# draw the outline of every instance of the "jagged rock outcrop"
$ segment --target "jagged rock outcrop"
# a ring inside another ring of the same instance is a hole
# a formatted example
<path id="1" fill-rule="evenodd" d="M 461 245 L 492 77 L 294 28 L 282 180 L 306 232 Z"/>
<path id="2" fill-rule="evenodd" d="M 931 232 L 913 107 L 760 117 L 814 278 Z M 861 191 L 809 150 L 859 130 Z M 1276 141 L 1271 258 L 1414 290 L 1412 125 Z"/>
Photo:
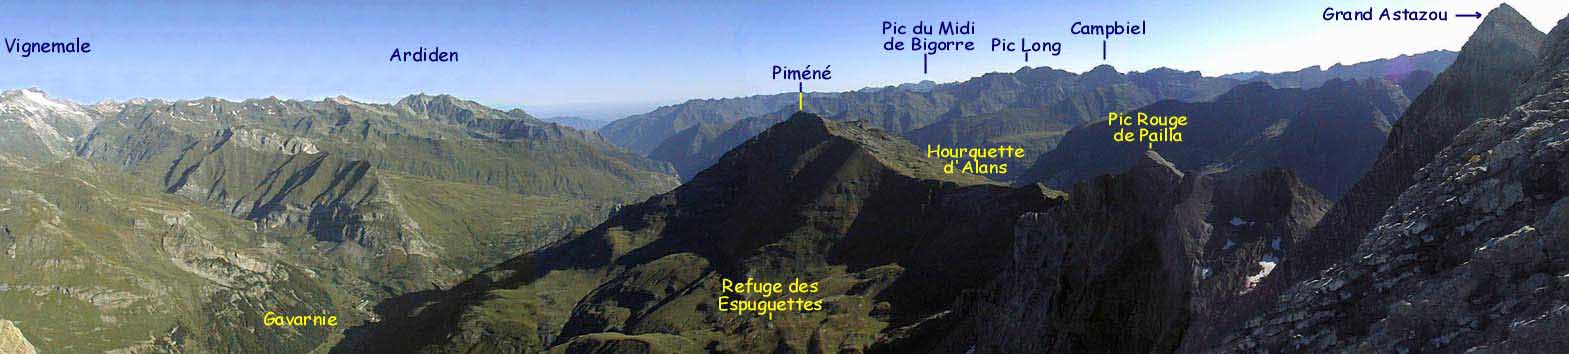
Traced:
<path id="1" fill-rule="evenodd" d="M 1569 300 L 1569 195 L 1565 164 L 1569 143 L 1569 51 L 1569 21 L 1566 17 L 1549 34 L 1525 92 L 1540 92 L 1528 101 L 1497 117 L 1484 117 L 1463 130 L 1425 166 L 1413 175 L 1414 183 L 1401 194 L 1343 262 L 1330 266 L 1317 276 L 1295 283 L 1252 313 L 1242 328 L 1234 330 L 1212 349 L 1219 352 L 1298 351 L 1529 353 L 1561 352 L 1569 342 Z"/>
<path id="2" fill-rule="evenodd" d="M 934 352 L 1021 353 L 1121 352 L 1126 353 L 1172 352 L 1181 344 L 1190 323 L 1209 321 L 1257 285 L 1327 209 L 1328 202 L 1287 170 L 1273 169 L 1248 177 L 1184 174 L 1155 152 L 1146 152 L 1128 172 L 1077 184 L 1065 204 L 1048 211 L 1024 215 L 1016 227 L 1011 257 L 991 285 L 968 293 L 953 307 L 962 323 L 942 341 Z"/>
<path id="3" fill-rule="evenodd" d="M 0 320 L 0 354 L 37 354 L 37 351 L 21 332 L 11 321 L 5 320 Z"/>
<path id="4" fill-rule="evenodd" d="M 337 350 L 382 352 L 553 351 L 580 352 L 611 348 L 698 348 L 713 352 L 826 352 L 872 350 L 931 340 L 954 318 L 943 313 L 961 291 L 985 284 L 1007 250 L 1017 216 L 1054 205 L 1051 192 L 1035 187 L 1013 189 L 974 176 L 942 174 L 941 164 L 890 133 L 853 122 L 834 122 L 809 114 L 798 114 L 728 153 L 721 161 L 678 189 L 625 208 L 607 222 L 586 233 L 504 263 L 451 290 L 384 304 L 386 320 L 354 332 Z M 775 319 L 718 312 L 714 303 L 723 280 L 749 278 L 768 281 L 820 281 L 821 291 L 808 298 L 824 300 L 824 311 L 779 314 Z"/>
<path id="5" fill-rule="evenodd" d="M 1414 173 L 1430 162 L 1435 154 L 1449 144 L 1452 137 L 1477 120 L 1500 115 L 1517 105 L 1512 96 L 1518 85 L 1529 77 L 1536 66 L 1538 50 L 1546 36 L 1530 24 L 1523 16 L 1506 4 L 1488 13 L 1450 67 L 1439 75 L 1426 91 L 1421 93 L 1392 128 L 1385 144 L 1372 166 L 1331 209 L 1301 249 L 1303 256 L 1286 260 L 1281 266 L 1281 276 L 1266 285 L 1273 288 L 1316 276 L 1327 265 L 1344 260 L 1402 192 L 1414 182 Z"/>

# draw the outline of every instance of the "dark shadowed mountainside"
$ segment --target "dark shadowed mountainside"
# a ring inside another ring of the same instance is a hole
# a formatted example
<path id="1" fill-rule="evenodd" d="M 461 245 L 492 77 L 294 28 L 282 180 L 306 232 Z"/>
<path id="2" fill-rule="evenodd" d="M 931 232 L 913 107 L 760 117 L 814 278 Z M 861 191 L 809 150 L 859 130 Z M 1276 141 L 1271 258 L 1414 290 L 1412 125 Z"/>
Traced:
<path id="1" fill-rule="evenodd" d="M 984 285 L 1006 254 L 1018 215 L 1054 206 L 1056 193 L 1036 187 L 1012 189 L 975 176 L 942 174 L 940 164 L 892 134 L 858 122 L 839 122 L 799 113 L 726 154 L 718 163 L 676 190 L 627 207 L 599 227 L 546 248 L 515 258 L 454 288 L 382 305 L 388 317 L 351 334 L 339 351 L 408 352 L 534 352 L 543 351 L 588 352 L 611 347 L 639 347 L 638 352 L 817 352 L 898 347 L 902 343 L 934 340 L 937 333 L 925 331 L 950 325 L 945 310 L 962 291 Z M 808 297 L 825 300 L 824 311 L 783 314 L 788 320 L 718 312 L 712 304 L 720 293 L 721 279 L 751 278 L 772 281 L 820 281 L 821 291 Z"/>

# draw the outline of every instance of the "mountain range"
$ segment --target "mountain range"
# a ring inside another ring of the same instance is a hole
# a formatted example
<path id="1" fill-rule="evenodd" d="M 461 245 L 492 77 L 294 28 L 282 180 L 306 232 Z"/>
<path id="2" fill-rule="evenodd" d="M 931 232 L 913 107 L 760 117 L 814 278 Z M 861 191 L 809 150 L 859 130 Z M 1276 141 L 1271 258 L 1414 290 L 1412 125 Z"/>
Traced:
<path id="1" fill-rule="evenodd" d="M 1137 112 L 1161 116 L 1181 115 L 1189 117 L 1189 125 L 1181 128 L 1184 141 L 1148 145 L 1113 141 L 1110 136 L 1122 127 L 1100 122 L 1083 125 L 1067 132 L 1055 149 L 1041 156 L 1021 178 L 1021 182 L 1043 182 L 1054 188 L 1065 188 L 1097 176 L 1127 170 L 1145 150 L 1152 149 L 1176 164 L 1179 169 L 1252 174 L 1269 168 L 1284 167 L 1297 171 L 1304 181 L 1333 200 L 1339 198 L 1372 164 L 1391 126 L 1410 103 L 1403 91 L 1409 87 L 1426 88 L 1427 81 L 1399 83 L 1377 78 L 1355 80 L 1334 79 L 1312 89 L 1278 89 L 1260 82 L 1239 85 L 1211 101 L 1194 103 L 1169 100 L 1138 108 Z"/>
<path id="2" fill-rule="evenodd" d="M 946 353 L 1559 352 L 1569 339 L 1569 178 L 1569 17 L 1545 35 L 1507 4 L 1489 11 L 1459 53 L 1443 51 L 1279 74 L 1242 73 L 1217 77 L 1169 69 L 1125 73 L 1104 65 L 1083 73 L 1032 67 L 944 85 L 930 82 L 806 95 L 804 111 L 793 109 L 795 94 L 689 101 L 617 121 L 593 132 L 445 95 L 414 94 L 392 103 L 267 99 L 138 100 L 81 105 L 28 89 L 0 92 L 0 269 L 0 316 L 0 352 L 625 353 Z M 1020 146 L 1029 151 L 1012 174 L 984 176 L 950 171 L 925 146 Z M 1112 142 L 1107 112 L 1191 116 L 1184 141 L 1144 145 Z M 733 300 L 806 300 L 822 307 L 764 314 L 723 308 L 726 294 Z M 260 321 L 268 313 L 339 316 L 342 327 L 271 327 Z M 811 291 L 764 295 L 731 287 L 756 281 L 811 284 Z"/>
<path id="3" fill-rule="evenodd" d="M 506 262 L 451 289 L 399 299 L 382 307 L 385 320 L 353 330 L 336 351 L 449 352 L 1164 352 L 1554 352 L 1563 346 L 1565 265 L 1563 159 L 1569 113 L 1569 17 L 1544 38 L 1507 5 L 1490 12 L 1452 65 L 1438 74 L 1328 80 L 1314 88 L 1275 88 L 1264 82 L 1242 84 L 1206 102 L 1159 101 L 1140 108 L 1197 111 L 1238 128 L 1191 126 L 1196 136 L 1231 142 L 1139 150 L 1121 170 L 1078 179 L 1063 194 L 1036 183 L 1003 184 L 976 176 L 950 175 L 901 137 L 899 120 L 793 114 L 741 143 L 675 190 L 624 209 L 599 227 Z M 792 313 L 783 319 L 724 313 L 712 304 L 726 278 L 821 279 L 825 311 Z M 1289 149 L 1355 143 L 1376 148 L 1357 152 L 1361 167 L 1325 175 L 1223 156 L 1310 156 Z M 1327 218 L 1347 210 L 1382 214 L 1362 235 L 1324 235 L 1344 220 Z M 1412 149 L 1412 134 L 1432 136 L 1444 147 Z M 1368 190 L 1400 189 L 1384 210 L 1370 210 L 1382 198 Z M 1272 152 L 1208 153 L 1191 151 L 1230 146 Z M 1392 131 L 1389 140 L 1367 145 L 1360 135 Z M 1313 184 L 1340 186 L 1338 199 L 1319 193 Z M 1352 132 L 1346 142 L 1303 144 Z M 1389 177 L 1410 171 L 1408 187 Z M 1222 162 L 1178 162 L 1205 158 Z"/>
<path id="4" fill-rule="evenodd" d="M 1025 148 L 1026 156 L 1011 163 L 1019 173 L 990 176 L 996 180 L 1015 181 L 1045 152 L 1051 151 L 1069 130 L 1104 117 L 1108 112 L 1132 110 L 1164 100 L 1188 102 L 1210 101 L 1245 81 L 1162 68 L 1141 72 L 1122 73 L 1104 64 L 1080 75 L 1051 68 L 1024 68 L 1012 73 L 992 73 L 961 82 L 930 85 L 912 85 L 836 93 L 813 93 L 805 96 L 804 106 L 830 119 L 866 119 L 917 144 L 968 147 L 1012 146 Z M 794 93 L 714 100 L 696 100 L 619 120 L 599 130 L 610 140 L 635 151 L 645 151 L 650 158 L 671 163 L 685 179 L 713 163 L 720 155 L 795 112 Z M 1407 97 L 1421 90 L 1435 73 L 1454 60 L 1454 52 L 1435 51 L 1397 58 L 1398 66 L 1384 60 L 1336 67 L 1329 76 L 1357 79 L 1379 78 L 1395 83 Z M 1292 75 L 1288 73 L 1255 76 L 1255 81 Z M 1366 142 L 1377 147 L 1380 141 Z"/>
<path id="5" fill-rule="evenodd" d="M 393 104 L 367 104 L 340 97 L 317 101 L 258 99 L 235 102 L 212 98 L 186 101 L 138 100 L 82 106 L 28 88 L 0 94 L 0 119 L 6 143 L 0 146 L 0 235 L 1 265 L 16 271 L 0 274 L 0 303 L 4 319 L 15 323 L 42 352 L 162 351 L 303 352 L 334 342 L 339 332 L 325 328 L 279 331 L 258 322 L 264 312 L 337 315 L 346 324 L 373 317 L 370 305 L 400 294 L 444 287 L 500 261 L 599 222 L 622 204 L 675 187 L 674 169 L 611 145 L 595 134 L 537 120 L 520 110 L 500 111 L 449 96 L 412 95 Z"/>
<path id="6" fill-rule="evenodd" d="M 593 131 L 609 123 L 608 121 L 604 121 L 572 116 L 556 116 L 542 119 L 543 121 L 560 124 L 575 129 L 583 131 Z"/>
<path id="7" fill-rule="evenodd" d="M 1317 66 L 1308 67 L 1293 72 L 1267 73 L 1257 71 L 1224 75 L 1220 77 L 1241 80 L 1247 82 L 1262 82 L 1278 88 L 1310 88 L 1320 86 L 1333 79 L 1353 79 L 1373 77 L 1382 77 L 1420 71 L 1431 73 L 1440 72 L 1456 60 L 1457 52 L 1439 50 L 1411 55 L 1402 55 L 1391 58 L 1374 60 L 1350 65 L 1336 64 L 1327 69 Z"/>

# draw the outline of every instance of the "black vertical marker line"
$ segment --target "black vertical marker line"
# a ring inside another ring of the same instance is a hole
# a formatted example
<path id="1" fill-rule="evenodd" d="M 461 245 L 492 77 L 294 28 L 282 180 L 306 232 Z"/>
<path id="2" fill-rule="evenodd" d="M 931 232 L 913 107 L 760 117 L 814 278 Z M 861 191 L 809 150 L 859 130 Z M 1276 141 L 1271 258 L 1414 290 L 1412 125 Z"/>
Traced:
<path id="1" fill-rule="evenodd" d="M 928 58 L 929 54 L 923 54 L 923 74 L 925 74 L 929 73 L 928 68 Z"/>
<path id="2" fill-rule="evenodd" d="M 1107 41 L 1103 40 L 1103 61 L 1107 59 L 1106 42 Z"/>

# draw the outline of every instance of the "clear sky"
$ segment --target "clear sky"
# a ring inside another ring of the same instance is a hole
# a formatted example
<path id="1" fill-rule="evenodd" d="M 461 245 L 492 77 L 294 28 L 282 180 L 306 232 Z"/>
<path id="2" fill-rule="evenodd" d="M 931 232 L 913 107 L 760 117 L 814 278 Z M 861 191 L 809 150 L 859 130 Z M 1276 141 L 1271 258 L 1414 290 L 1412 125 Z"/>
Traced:
<path id="1" fill-rule="evenodd" d="M 1469 1 L 1334 2 L 1233 0 L 1187 4 L 1177 1 L 1060 1 L 738 2 L 603 2 L 581 1 L 519 2 L 333 2 L 301 1 L 79 2 L 0 1 L 0 37 L 34 41 L 69 41 L 78 36 L 92 44 L 92 54 L 19 56 L 0 52 L 0 88 L 39 87 L 52 95 L 82 102 L 139 97 L 183 99 L 213 96 L 234 99 L 274 96 L 312 100 L 341 94 L 363 101 L 387 102 L 415 92 L 446 93 L 496 106 L 553 107 L 599 103 L 662 102 L 795 91 L 796 82 L 769 79 L 771 65 L 833 67 L 832 80 L 807 83 L 808 91 L 838 91 L 924 80 L 958 81 L 992 71 L 1013 71 L 1022 66 L 1049 66 L 1079 72 L 1104 63 L 1124 71 L 1168 67 L 1214 75 L 1244 71 L 1289 71 L 1308 66 L 1355 62 L 1438 49 L 1457 50 L 1480 20 L 1453 17 L 1455 13 L 1491 10 L 1497 2 Z M 885 19 L 906 24 L 951 20 L 977 23 L 977 52 L 933 55 L 929 73 L 922 73 L 919 53 L 881 51 L 880 25 Z M 1320 18 L 1325 6 L 1415 8 L 1451 11 L 1448 22 L 1408 23 L 1327 23 Z M 1068 35 L 1071 22 L 1148 21 L 1147 36 L 1110 39 L 1107 60 L 1101 60 L 1100 38 Z M 988 52 L 991 37 L 1020 38 L 1064 43 L 1060 57 L 1033 55 L 1027 64 L 1020 55 Z M 1510 2 L 1544 32 L 1569 13 L 1569 0 Z M 421 46 L 460 52 L 459 63 L 389 63 L 391 51 Z"/>

